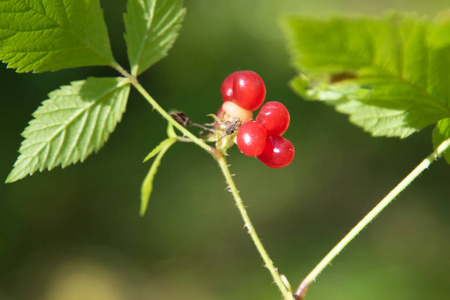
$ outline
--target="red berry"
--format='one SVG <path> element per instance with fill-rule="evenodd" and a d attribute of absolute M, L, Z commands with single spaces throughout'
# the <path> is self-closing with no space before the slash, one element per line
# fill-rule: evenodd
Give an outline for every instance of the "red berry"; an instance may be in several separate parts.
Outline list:
<path fill-rule="evenodd" d="M 253 111 L 259 108 L 265 99 L 266 93 L 266 89 L 263 81 L 259 75 L 252 71 L 238 71 L 229 75 L 222 83 L 221 90 L 223 101 L 232 101 L 241 107 L 248 110 Z"/>
<path fill-rule="evenodd" d="M 256 118 L 256 121 L 261 123 L 267 130 L 268 136 L 276 135 L 280 136 L 284 134 L 288 127 L 290 122 L 290 117 L 289 113 L 287 109 L 283 104 L 279 102 L 274 101 L 272 102 L 268 102 L 263 105 L 259 113 Z"/>
<path fill-rule="evenodd" d="M 243 122 L 247 122 L 251 120 L 253 116 L 252 112 L 243 108 L 232 102 L 228 101 L 224 102 L 221 108 L 217 113 L 217 116 L 224 121 L 230 121 L 235 119 L 238 118 Z"/>
<path fill-rule="evenodd" d="M 246 155 L 255 157 L 262 154 L 265 148 L 267 137 L 267 132 L 264 126 L 257 122 L 253 121 L 243 124 L 239 129 L 236 138 L 236 142 L 240 151 Z"/>
<path fill-rule="evenodd" d="M 283 137 L 277 136 L 269 136 L 266 141 L 265 147 L 263 153 L 257 157 L 262 162 L 267 166 L 271 168 L 280 168 L 284 167 L 288 165 L 292 162 L 295 153 L 294 148 L 291 142 Z"/>
<path fill-rule="evenodd" d="M 223 82 L 221 86 L 221 91 L 224 103 L 226 101 L 232 101 L 233 91 L 233 87 L 234 79 L 235 75 L 240 71 L 236 71 L 236 72 L 230 74 Z"/>

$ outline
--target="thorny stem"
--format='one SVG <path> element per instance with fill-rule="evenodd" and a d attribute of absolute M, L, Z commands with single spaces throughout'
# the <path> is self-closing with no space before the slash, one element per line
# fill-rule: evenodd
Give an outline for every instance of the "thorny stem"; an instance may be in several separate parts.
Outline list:
<path fill-rule="evenodd" d="M 246 228 L 262 258 L 265 264 L 265 266 L 270 272 L 274 280 L 281 292 L 285 300 L 289 300 L 293 299 L 292 293 L 288 289 L 281 278 L 278 272 L 278 268 L 275 267 L 273 263 L 265 249 L 254 228 L 246 210 L 242 200 L 236 187 L 231 175 L 226 161 L 225 156 L 222 155 L 217 158 L 217 160 L 227 182 L 229 190 L 230 190 L 245 224 L 244 227 Z"/>
<path fill-rule="evenodd" d="M 334 247 L 308 275 L 301 283 L 294 295 L 283 281 L 277 269 L 274 265 L 257 234 L 254 228 L 230 173 L 225 157 L 220 151 L 210 146 L 194 135 L 188 130 L 176 121 L 154 100 L 140 84 L 136 77 L 130 74 L 119 65 L 113 62 L 112 66 L 125 77 L 130 81 L 130 82 L 152 106 L 156 110 L 170 123 L 188 138 L 179 137 L 180 140 L 189 139 L 212 155 L 218 162 L 241 215 L 244 221 L 245 226 L 264 262 L 266 268 L 268 268 L 274 280 L 281 292 L 285 300 L 303 300 L 310 284 L 353 239 L 388 205 L 415 179 L 437 159 L 441 157 L 450 146 L 450 138 L 444 141 L 408 175 L 383 199 Z"/>
<path fill-rule="evenodd" d="M 248 215 L 242 200 L 233 180 L 224 155 L 219 150 L 208 145 L 202 140 L 194 135 L 182 125 L 177 122 L 155 101 L 141 85 L 135 76 L 131 75 L 118 64 L 115 63 L 111 65 L 120 73 L 130 81 L 130 82 L 152 106 L 164 118 L 187 137 L 190 140 L 211 154 L 218 163 L 221 169 L 241 215 L 244 221 L 245 226 L 264 262 L 266 268 L 268 268 L 274 280 L 281 292 L 285 300 L 294 300 L 291 291 L 287 288 L 278 272 L 278 270 L 274 265 L 257 234 Z M 184 141 L 187 138 L 181 137 L 177 138 Z"/>
<path fill-rule="evenodd" d="M 299 300 L 304 299 L 307 290 L 309 286 L 315 279 L 348 244 L 351 241 L 389 204 L 416 178 L 426 169 L 431 165 L 431 163 L 441 157 L 450 146 L 450 139 L 447 139 L 440 144 L 433 153 L 432 153 L 426 158 L 410 173 L 382 200 L 344 237 L 319 263 L 307 276 L 301 283 L 294 295 L 295 300 Z"/>

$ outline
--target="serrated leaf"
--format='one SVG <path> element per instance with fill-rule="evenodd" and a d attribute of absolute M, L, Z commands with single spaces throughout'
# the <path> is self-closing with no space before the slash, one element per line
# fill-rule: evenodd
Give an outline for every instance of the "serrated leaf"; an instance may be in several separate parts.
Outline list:
<path fill-rule="evenodd" d="M 295 67 L 301 72 L 305 72 L 321 85 L 328 86 L 325 90 L 331 91 L 335 85 L 342 91 L 348 90 L 346 97 L 351 93 L 354 86 L 368 87 L 370 91 L 365 97 L 354 98 L 361 103 L 349 103 L 345 106 L 337 107 L 338 111 L 350 114 L 350 121 L 375 135 L 404 137 L 444 118 L 450 117 L 450 91 L 448 87 L 450 83 L 450 47 L 436 48 L 430 41 L 429 35 L 433 27 L 431 21 L 412 16 L 393 15 L 382 19 L 363 18 L 353 19 L 335 18 L 329 21 L 324 21 L 295 17 L 289 18 L 285 24 Z M 297 92 L 304 95 L 311 91 L 297 83 L 294 87 Z M 320 98 L 328 93 L 315 93 L 319 100 L 327 100 Z M 343 101 L 330 103 L 338 106 Z"/>
<path fill-rule="evenodd" d="M 178 139 L 174 138 L 169 138 L 164 140 L 157 146 L 147 155 L 143 161 L 144 162 L 145 162 L 152 158 L 156 155 L 169 144 L 172 144 Z"/>
<path fill-rule="evenodd" d="M 17 68 L 17 72 L 32 72 L 54 71 L 67 68 L 96 65 L 109 65 L 114 62 L 111 50 L 106 27 L 98 0 L 66 0 L 62 1 L 46 0 L 33 1 L 27 0 L 2 0 L 0 4 L 0 60 L 8 64 L 8 68 Z"/>
<path fill-rule="evenodd" d="M 390 137 L 397 136 L 402 138 L 406 137 L 415 132 L 415 128 L 410 127 L 404 122 L 407 117 L 407 113 L 402 110 L 392 110 L 366 104 L 358 100 L 366 98 L 370 91 L 366 89 L 362 89 L 357 85 L 346 85 L 342 86 L 336 85 L 324 85 L 311 88 L 305 88 L 306 81 L 301 76 L 291 81 L 291 87 L 307 100 L 319 100 L 335 107 L 336 111 L 349 115 L 349 120 L 356 125 L 362 127 L 365 131 L 370 133 L 374 136 L 386 136 Z"/>
<path fill-rule="evenodd" d="M 101 148 L 121 118 L 125 110 L 130 87 L 128 81 L 123 78 L 89 78 L 85 80 L 72 82 L 70 86 L 64 86 L 50 93 L 48 98 L 33 114 L 34 119 L 30 121 L 28 126 L 21 135 L 25 138 L 19 150 L 20 155 L 6 181 L 7 183 L 16 181 L 34 173 L 38 170 L 42 172 L 46 168 L 50 170 L 59 165 L 63 167 L 85 160 L 87 156 Z"/>
<path fill-rule="evenodd" d="M 149 155 L 153 153 L 158 154 L 152 164 L 149 171 L 144 180 L 141 187 L 141 200 L 140 215 L 143 216 L 146 212 L 153 187 L 153 181 L 156 174 L 162 158 L 166 152 L 177 140 L 176 138 L 168 138 L 155 148 Z"/>
<path fill-rule="evenodd" d="M 127 6 L 127 12 L 124 17 L 125 20 L 126 32 L 125 38 L 127 45 L 128 56 L 132 74 L 137 76 L 161 59 L 166 56 L 168 51 L 172 46 L 178 35 L 178 32 L 185 14 L 185 9 L 182 8 L 182 0 L 129 0 Z"/>
<path fill-rule="evenodd" d="M 416 128 L 412 127 L 406 122 L 405 111 L 401 110 L 386 109 L 384 108 L 368 105 L 358 101 L 350 101 L 336 105 L 336 111 L 350 115 L 349 120 L 354 124 L 363 128 L 365 131 L 370 133 L 374 136 L 378 136 L 397 137 L 404 138 L 410 135 L 416 131 Z"/>
<path fill-rule="evenodd" d="M 445 118 L 447 119 L 440 120 L 437 124 L 433 131 L 433 145 L 435 149 L 445 140 L 449 138 L 450 138 L 450 118 Z M 447 162 L 450 164 L 450 151 L 448 150 L 447 150 L 444 156 Z"/>

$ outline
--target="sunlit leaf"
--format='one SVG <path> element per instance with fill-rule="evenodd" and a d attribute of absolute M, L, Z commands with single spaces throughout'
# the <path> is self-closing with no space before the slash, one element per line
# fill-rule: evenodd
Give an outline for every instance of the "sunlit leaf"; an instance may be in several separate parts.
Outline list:
<path fill-rule="evenodd" d="M 168 136 L 168 137 L 172 138 L 176 138 L 177 136 L 177 135 L 173 126 L 171 123 L 168 123 L 167 130 L 166 128 L 166 132 Z"/>
<path fill-rule="evenodd" d="M 409 126 L 405 121 L 407 116 L 407 112 L 400 110 L 387 109 L 366 104 L 360 100 L 366 98 L 370 91 L 366 89 L 361 88 L 357 85 L 329 85 L 325 84 L 313 87 L 307 85 L 310 83 L 303 77 L 297 77 L 290 82 L 291 87 L 297 92 L 306 100 L 318 100 L 335 107 L 336 111 L 349 115 L 350 121 L 356 125 L 362 127 L 365 131 L 369 132 L 374 136 L 386 136 L 390 137 L 394 136 L 405 137 L 415 132 L 415 128 Z"/>
<path fill-rule="evenodd" d="M 450 116 L 450 47 L 442 47 L 445 41 L 441 39 L 448 31 L 448 23 L 443 22 L 436 24 L 428 20 L 411 15 L 392 15 L 385 18 L 360 18 L 354 19 L 336 18 L 326 21 L 300 17 L 290 17 L 285 24 L 294 66 L 311 79 L 306 83 L 296 79 L 292 85 L 300 95 L 310 100 L 321 100 L 336 106 L 336 110 L 350 115 L 350 121 L 377 136 L 395 136 L 404 137 Z M 330 96 L 339 98 L 340 101 L 328 101 Z M 362 90 L 368 91 L 365 95 L 358 94 Z"/>
<path fill-rule="evenodd" d="M 433 142 L 434 148 L 436 148 L 445 140 L 450 138 L 450 118 L 440 120 L 437 124 L 433 132 Z M 444 156 L 447 162 L 450 163 L 450 152 L 448 149 Z"/>
<path fill-rule="evenodd" d="M 33 1 L 27 0 L 2 0 L 0 4 L 0 60 L 8 64 L 8 68 L 17 68 L 17 72 L 32 72 L 54 71 L 66 68 L 95 65 L 111 65 L 114 61 L 110 47 L 109 39 L 101 8 L 98 0 L 66 0 L 62 1 L 46 0 Z"/>
<path fill-rule="evenodd" d="M 147 156 L 146 160 L 153 156 L 157 154 L 157 155 L 151 166 L 149 171 L 144 180 L 141 187 L 141 200 L 140 215 L 143 216 L 146 212 L 153 187 L 153 181 L 156 174 L 162 158 L 166 152 L 177 140 L 176 138 L 168 138 L 160 144 Z"/>
<path fill-rule="evenodd" d="M 164 149 L 169 144 L 174 144 L 172 143 L 176 141 L 176 138 L 171 138 L 165 139 L 148 154 L 143 161 L 144 162 L 145 162 L 152 158 Z"/>
<path fill-rule="evenodd" d="M 33 114 L 34 119 L 30 121 L 28 126 L 22 134 L 25 139 L 22 143 L 19 150 L 20 154 L 6 182 L 14 182 L 37 171 L 49 170 L 59 165 L 63 167 L 85 160 L 87 156 L 101 148 L 120 120 L 125 110 L 129 92 L 129 82 L 122 78 L 89 78 L 85 80 L 73 82 L 68 86 L 64 86 L 50 93 L 48 98 Z"/>
<path fill-rule="evenodd" d="M 185 14 L 185 9 L 182 8 L 182 0 L 129 0 L 125 17 L 126 34 L 125 37 L 127 44 L 128 55 L 132 74 L 137 76 L 147 69 L 152 65 L 167 55 L 168 50 L 170 49 L 178 36 L 178 32 L 181 27 L 181 23 Z"/>

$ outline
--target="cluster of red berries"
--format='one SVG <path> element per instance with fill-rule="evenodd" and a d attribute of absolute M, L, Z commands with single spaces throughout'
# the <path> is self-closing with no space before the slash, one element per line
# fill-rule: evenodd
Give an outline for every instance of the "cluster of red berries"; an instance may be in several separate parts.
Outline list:
<path fill-rule="evenodd" d="M 236 142 L 241 152 L 246 155 L 256 157 L 267 166 L 273 168 L 281 168 L 290 164 L 294 157 L 294 147 L 290 141 L 282 137 L 289 125 L 290 121 L 290 116 L 288 110 L 282 103 L 274 101 L 266 103 L 261 109 L 257 116 L 255 121 L 251 121 L 253 115 L 252 111 L 256 110 L 263 104 L 266 94 L 266 89 L 263 81 L 259 75 L 251 71 L 238 71 L 229 75 L 223 82 L 221 87 L 221 91 L 224 103 L 218 113 L 219 118 L 225 118 L 232 119 L 239 118 L 243 123 L 238 130 L 236 138 Z"/>

